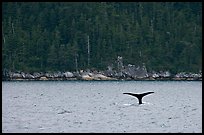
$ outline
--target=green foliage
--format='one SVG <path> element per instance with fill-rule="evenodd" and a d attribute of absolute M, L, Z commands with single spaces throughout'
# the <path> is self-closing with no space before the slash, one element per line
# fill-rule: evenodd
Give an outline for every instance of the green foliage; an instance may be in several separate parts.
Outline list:
<path fill-rule="evenodd" d="M 34 2 L 30 3 L 24 2 L 3 2 L 2 9 L 3 20 L 2 21 L 2 34 L 3 38 L 2 45 L 2 67 L 10 70 L 37 71 L 57 71 L 76 70 L 77 65 L 79 70 L 88 68 L 88 43 L 87 36 L 89 36 L 90 56 L 90 67 L 101 69 L 106 69 L 107 66 L 113 64 L 117 60 L 117 56 L 122 56 L 125 64 L 130 64 L 141 65 L 145 62 L 148 70 L 170 70 L 171 72 L 188 71 L 197 71 L 202 70 L 202 10 L 202 3 L 196 2 L 192 3 L 182 2 L 147 2 L 133 2 L 129 3 L 119 2 L 94 2 L 90 3 L 84 2 L 79 3 L 73 2 Z"/>

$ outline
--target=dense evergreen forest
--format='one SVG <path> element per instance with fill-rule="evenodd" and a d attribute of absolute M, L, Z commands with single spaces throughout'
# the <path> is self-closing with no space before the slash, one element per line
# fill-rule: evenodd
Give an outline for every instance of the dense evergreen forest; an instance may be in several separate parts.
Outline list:
<path fill-rule="evenodd" d="M 110 65 L 114 65 L 118 56 L 122 56 L 124 64 L 142 65 L 143 62 L 149 71 L 169 70 L 171 72 L 189 71 L 193 72 L 197 72 L 202 69 L 202 3 L 194 2 L 126 2 L 44 2 L 4 2 L 2 5 L 2 69 L 8 69 L 14 71 L 19 70 L 28 72 L 41 71 L 74 71 L 78 69 L 94 68 L 100 70 L 106 69 Z"/>

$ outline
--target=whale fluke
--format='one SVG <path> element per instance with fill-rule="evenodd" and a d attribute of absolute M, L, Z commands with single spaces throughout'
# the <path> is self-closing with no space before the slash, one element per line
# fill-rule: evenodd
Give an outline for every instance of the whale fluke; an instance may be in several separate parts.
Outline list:
<path fill-rule="evenodd" d="M 139 104 L 142 104 L 142 98 L 147 95 L 155 92 L 147 92 L 145 93 L 138 94 L 132 93 L 122 93 L 125 94 L 130 95 L 138 98 L 139 102 Z"/>

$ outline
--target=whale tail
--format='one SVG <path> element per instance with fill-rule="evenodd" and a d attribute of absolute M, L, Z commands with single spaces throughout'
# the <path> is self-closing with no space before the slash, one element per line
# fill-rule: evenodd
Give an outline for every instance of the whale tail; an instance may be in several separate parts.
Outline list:
<path fill-rule="evenodd" d="M 139 102 L 139 104 L 142 104 L 142 98 L 147 95 L 155 92 L 147 92 L 145 93 L 140 94 L 130 93 L 122 93 L 125 94 L 130 95 L 138 98 Z"/>

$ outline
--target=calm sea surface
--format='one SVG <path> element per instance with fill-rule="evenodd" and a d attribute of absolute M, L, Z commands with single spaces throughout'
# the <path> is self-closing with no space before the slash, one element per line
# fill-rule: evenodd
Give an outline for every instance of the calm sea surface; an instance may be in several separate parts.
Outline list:
<path fill-rule="evenodd" d="M 13 132 L 22 132 L 27 133 L 36 132 L 40 133 L 49 132 L 98 132 L 96 133 L 105 132 L 118 132 L 146 132 L 173 133 L 178 132 L 185 133 L 202 132 L 202 81 L 16 81 L 14 82 L 2 82 L 2 133 Z M 148 95 L 143 98 L 143 104 L 138 105 L 138 100 L 131 96 L 122 94 L 125 92 L 142 93 L 152 91 L 156 93 Z"/>

